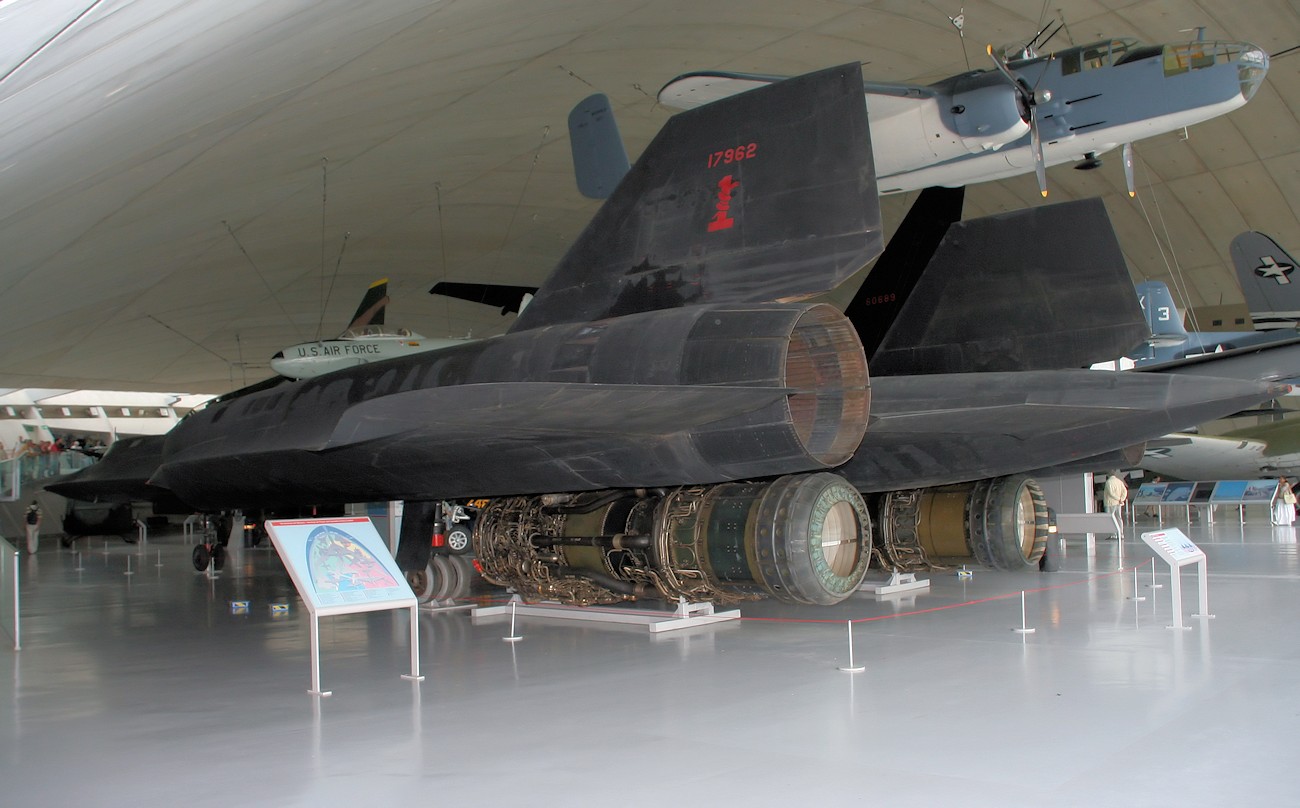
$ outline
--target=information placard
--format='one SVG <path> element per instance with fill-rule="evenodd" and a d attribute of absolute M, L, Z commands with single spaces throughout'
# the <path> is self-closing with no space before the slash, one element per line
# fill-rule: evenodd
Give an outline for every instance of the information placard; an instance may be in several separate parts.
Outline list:
<path fill-rule="evenodd" d="M 1247 502 L 1266 503 L 1271 502 L 1278 489 L 1278 484 L 1276 480 L 1248 481 L 1242 499 Z"/>
<path fill-rule="evenodd" d="M 1172 566 L 1180 566 L 1205 557 L 1204 553 L 1181 531 L 1175 528 L 1170 529 L 1143 533 L 1141 537 L 1145 543 L 1163 559 Z"/>
<path fill-rule="evenodd" d="M 1190 500 L 1194 504 L 1204 504 L 1209 503 L 1216 486 L 1216 482 L 1205 481 L 1196 483 Z"/>
<path fill-rule="evenodd" d="M 1243 501 L 1248 482 L 1243 480 L 1227 480 L 1217 482 L 1211 497 L 1211 503 L 1227 503 L 1236 504 Z"/>
<path fill-rule="evenodd" d="M 1176 482 L 1174 483 L 1167 483 L 1161 498 L 1163 503 L 1168 504 L 1184 504 L 1190 501 L 1194 485 L 1192 482 Z"/>
<path fill-rule="evenodd" d="M 1130 498 L 1133 504 L 1156 504 L 1160 503 L 1166 488 L 1167 483 L 1144 483 L 1139 488 Z"/>
<path fill-rule="evenodd" d="M 1146 532 L 1140 537 L 1170 567 L 1172 608 L 1174 623 L 1170 628 L 1186 629 L 1182 622 L 1181 577 L 1181 567 L 1193 564 L 1197 566 L 1198 588 L 1200 603 L 1200 611 L 1192 616 L 1213 618 L 1208 609 L 1208 579 L 1205 553 L 1177 527 L 1164 530 Z"/>
<path fill-rule="evenodd" d="M 295 585 L 310 611 L 321 616 L 414 606 L 418 603 L 408 583 L 370 520 L 365 517 L 339 517 L 326 519 L 267 520 L 267 530 Z"/>
<path fill-rule="evenodd" d="M 265 524 L 274 545 L 310 613 L 311 695 L 330 696 L 320 685 L 319 617 L 404 608 L 410 609 L 411 674 L 401 677 L 419 682 L 418 609 L 418 602 L 404 576 L 368 517 L 339 517 L 319 519 L 268 520 Z"/>

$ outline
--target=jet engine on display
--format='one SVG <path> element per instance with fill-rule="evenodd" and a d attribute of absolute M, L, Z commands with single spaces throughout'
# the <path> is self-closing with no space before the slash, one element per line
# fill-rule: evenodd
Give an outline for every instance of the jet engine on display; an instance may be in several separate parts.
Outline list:
<path fill-rule="evenodd" d="M 654 491 L 496 499 L 481 513 L 475 534 L 477 558 L 487 579 L 535 598 L 586 604 L 651 597 L 724 603 L 766 596 L 797 604 L 832 605 L 850 596 L 863 580 L 872 557 L 871 518 L 865 498 L 838 474 L 787 475 L 771 482 L 742 482 Z M 1036 567 L 1047 541 L 1048 513 L 1042 490 L 1028 477 L 1005 477 L 962 486 L 889 493 L 880 499 L 882 540 L 876 545 L 892 568 L 903 570 L 929 569 L 935 564 L 967 561 L 1007 570 Z"/>
<path fill-rule="evenodd" d="M 668 491 L 506 498 L 493 501 L 480 515 L 475 535 L 477 557 L 487 579 L 534 597 L 587 605 L 646 596 L 722 603 L 770 595 L 794 603 L 829 605 L 845 599 L 860 585 L 870 560 L 870 520 L 863 497 L 840 476 L 825 473 L 783 476 L 772 482 L 741 482 L 677 488 Z"/>
<path fill-rule="evenodd" d="M 1035 568 L 1046 541 L 1047 507 L 1032 471 L 1105 459 L 1153 437 L 1253 405 L 1276 391 L 1253 379 L 1082 370 L 1092 362 L 1124 353 L 1145 335 L 1144 322 L 1103 205 L 1094 200 L 960 222 L 961 191 L 924 191 L 885 253 L 860 64 L 850 64 L 761 87 L 676 115 L 646 149 L 506 334 L 292 381 L 283 378 L 227 395 L 186 417 L 160 442 L 109 455 L 96 467 L 47 487 L 74 496 L 171 498 L 203 511 L 404 500 L 397 565 L 426 584 L 439 559 L 447 507 L 473 508 L 473 551 L 485 578 L 529 596 L 586 605 L 649 597 L 725 602 L 771 596 L 793 604 L 833 605 L 854 593 L 875 556 L 897 569 L 966 560 L 1007 569 Z M 843 284 L 879 258 L 846 312 L 811 300 Z"/>

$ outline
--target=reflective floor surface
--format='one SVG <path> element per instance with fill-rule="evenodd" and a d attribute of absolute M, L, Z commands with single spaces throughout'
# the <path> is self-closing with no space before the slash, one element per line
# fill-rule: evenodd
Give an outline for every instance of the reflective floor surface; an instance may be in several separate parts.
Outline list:
<path fill-rule="evenodd" d="M 1059 573 L 933 573 L 929 590 L 910 596 L 857 596 L 832 609 L 798 609 L 774 603 L 744 605 L 742 621 L 656 635 L 644 629 L 521 617 L 512 643 L 508 617 L 473 619 L 464 611 L 419 616 L 422 683 L 409 683 L 409 611 L 322 618 L 322 682 L 332 697 L 310 696 L 309 619 L 273 551 L 235 549 L 227 569 L 214 580 L 194 571 L 180 535 L 156 537 L 144 546 L 82 539 L 76 553 L 49 539 L 23 564 L 22 651 L 0 650 L 0 806 L 324 806 L 402 804 L 554 806 L 851 806 L 1198 806 L 1299 804 L 1300 563 L 1294 530 L 1233 522 L 1182 527 L 1208 554 L 1210 618 L 1200 618 L 1194 567 L 1182 571 L 1185 631 L 1173 630 L 1168 567 L 1152 567 L 1152 553 L 1139 541 L 1098 541 L 1093 555 L 1073 539 Z M 846 672 L 850 619 L 859 673 Z"/>

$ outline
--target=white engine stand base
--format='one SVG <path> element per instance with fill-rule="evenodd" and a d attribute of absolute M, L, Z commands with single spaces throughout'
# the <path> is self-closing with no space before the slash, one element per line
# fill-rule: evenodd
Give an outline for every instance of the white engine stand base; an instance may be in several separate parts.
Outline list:
<path fill-rule="evenodd" d="M 461 604 L 457 604 L 454 599 L 448 599 L 440 601 L 435 599 L 418 605 L 419 611 L 427 613 L 438 613 L 461 610 L 469 610 L 475 608 L 475 604 L 469 603 Z"/>
<path fill-rule="evenodd" d="M 549 602 L 530 604 L 515 600 L 515 615 L 528 616 L 584 621 L 644 625 L 653 633 L 690 628 L 738 619 L 742 616 L 739 610 L 715 611 L 713 603 L 688 603 L 680 598 L 676 610 L 672 612 L 650 613 L 608 608 L 573 606 Z M 474 618 L 505 615 L 510 614 L 510 603 L 504 605 L 474 608 L 470 615 Z"/>
<path fill-rule="evenodd" d="M 870 593 L 879 596 L 930 588 L 930 579 L 917 581 L 914 573 L 905 573 L 893 569 L 888 580 L 884 582 L 865 581 L 858 586 L 858 591 Z"/>

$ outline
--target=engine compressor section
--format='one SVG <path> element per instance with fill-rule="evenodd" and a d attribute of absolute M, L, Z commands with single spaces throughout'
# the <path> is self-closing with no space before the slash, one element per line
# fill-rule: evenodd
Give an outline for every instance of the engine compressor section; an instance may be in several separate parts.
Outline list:
<path fill-rule="evenodd" d="M 525 597 L 586 605 L 651 597 L 725 603 L 771 596 L 789 603 L 831 605 L 851 596 L 864 578 L 872 555 L 870 517 L 862 495 L 840 476 L 828 472 L 784 476 L 774 480 L 635 491 L 617 491 L 507 498 L 492 501 L 480 514 L 474 532 L 475 552 L 484 576 L 495 584 L 513 588 Z"/>

